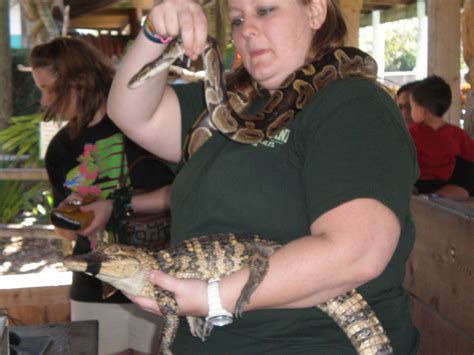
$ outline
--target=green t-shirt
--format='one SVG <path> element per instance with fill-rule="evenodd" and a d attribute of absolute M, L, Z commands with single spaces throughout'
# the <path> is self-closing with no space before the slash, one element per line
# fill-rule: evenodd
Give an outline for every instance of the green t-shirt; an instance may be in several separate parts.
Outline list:
<path fill-rule="evenodd" d="M 416 353 L 418 335 L 410 320 L 408 296 L 402 285 L 406 262 L 414 242 L 414 228 L 409 209 L 410 192 L 417 175 L 415 151 L 400 114 L 392 98 L 382 89 L 369 81 L 358 79 L 347 79 L 332 83 L 319 92 L 279 135 L 264 144 L 247 145 L 234 142 L 218 132 L 212 136 L 181 169 L 173 184 L 171 202 L 173 219 L 172 230 L 172 242 L 176 243 L 188 238 L 216 233 L 255 233 L 283 244 L 310 233 L 310 224 L 327 211 L 355 198 L 374 198 L 393 210 L 401 223 L 402 231 L 394 256 L 381 276 L 359 288 L 376 312 L 391 340 L 397 354 Z M 316 308 L 293 310 L 260 310 L 245 313 L 230 326 L 215 328 L 206 343 L 191 336 L 186 322 L 182 321 L 173 348 L 175 354 L 352 354 L 356 351 L 339 327 L 327 316 Z M 184 138 L 196 118 L 205 107 L 202 86 L 197 84 L 174 86 L 180 101 Z"/>

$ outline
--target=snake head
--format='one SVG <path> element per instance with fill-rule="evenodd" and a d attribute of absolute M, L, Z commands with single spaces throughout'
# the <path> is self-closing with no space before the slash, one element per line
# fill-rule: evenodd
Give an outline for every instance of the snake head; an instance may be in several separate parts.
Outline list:
<path fill-rule="evenodd" d="M 152 78 L 163 72 L 169 68 L 178 58 L 184 58 L 185 53 L 181 38 L 179 37 L 171 41 L 165 51 L 158 57 L 152 61 L 144 65 L 130 80 L 127 85 L 129 89 L 134 89 L 139 87 Z"/>

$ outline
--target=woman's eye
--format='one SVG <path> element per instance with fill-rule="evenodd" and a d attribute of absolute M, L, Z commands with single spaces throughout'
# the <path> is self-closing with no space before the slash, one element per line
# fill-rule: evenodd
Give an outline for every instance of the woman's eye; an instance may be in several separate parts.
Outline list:
<path fill-rule="evenodd" d="M 264 16 L 268 14 L 274 10 L 274 8 L 270 7 L 266 8 L 262 8 L 257 10 L 257 14 L 260 16 Z"/>
<path fill-rule="evenodd" d="M 232 26 L 240 26 L 243 22 L 243 17 L 235 17 L 237 18 L 233 18 L 231 21 Z"/>

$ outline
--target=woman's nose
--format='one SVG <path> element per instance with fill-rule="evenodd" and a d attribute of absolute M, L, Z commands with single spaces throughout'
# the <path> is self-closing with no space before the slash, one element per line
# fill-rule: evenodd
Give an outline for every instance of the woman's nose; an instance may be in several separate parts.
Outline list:
<path fill-rule="evenodd" d="M 50 100 L 49 95 L 43 93 L 41 96 L 40 102 L 41 106 L 47 106 Z"/>
<path fill-rule="evenodd" d="M 247 38 L 254 36 L 258 33 L 258 27 L 256 21 L 255 21 L 249 17 L 245 19 L 242 25 L 242 35 Z"/>

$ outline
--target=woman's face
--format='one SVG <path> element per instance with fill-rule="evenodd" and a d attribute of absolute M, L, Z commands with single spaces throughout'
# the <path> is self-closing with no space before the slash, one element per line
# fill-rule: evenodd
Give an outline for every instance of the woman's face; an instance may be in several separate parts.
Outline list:
<path fill-rule="evenodd" d="M 315 32 L 314 23 L 310 21 L 310 12 L 301 0 L 229 0 L 229 13 L 232 25 L 232 34 L 234 43 L 249 74 L 261 85 L 265 88 L 271 90 L 277 89 L 286 77 L 303 65 L 312 39 Z"/>
<path fill-rule="evenodd" d="M 50 66 L 46 67 L 41 67 L 32 69 L 32 74 L 35 84 L 41 92 L 41 100 L 40 102 L 42 106 L 47 106 L 51 104 L 55 98 L 55 94 L 53 88 L 54 83 L 55 79 L 55 76 Z"/>
<path fill-rule="evenodd" d="M 41 93 L 41 98 L 40 102 L 42 106 L 48 107 L 52 104 L 56 97 L 56 94 L 54 90 L 54 83 L 56 79 L 54 72 L 50 66 L 45 67 L 40 67 L 32 69 L 32 75 L 36 86 L 40 89 Z M 69 102 L 65 105 L 61 107 L 66 107 L 65 112 L 59 112 L 60 117 L 59 118 L 64 120 L 68 120 L 74 117 L 75 105 L 75 98 L 73 89 L 70 89 Z"/>

